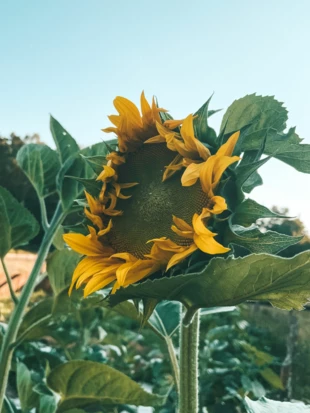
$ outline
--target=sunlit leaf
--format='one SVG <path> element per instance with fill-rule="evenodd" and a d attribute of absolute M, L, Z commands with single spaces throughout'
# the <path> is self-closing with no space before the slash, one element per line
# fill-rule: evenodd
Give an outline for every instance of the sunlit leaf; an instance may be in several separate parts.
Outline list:
<path fill-rule="evenodd" d="M 10 249 L 18 247 L 25 244 L 37 235 L 39 231 L 39 224 L 30 212 L 24 207 L 4 188 L 0 187 L 0 226 L 1 230 L 0 243 L 0 257 L 4 257 Z"/>
<path fill-rule="evenodd" d="M 47 270 L 48 276 L 50 283 L 55 295 L 61 293 L 66 287 L 68 288 L 71 283 L 72 274 L 80 259 L 80 255 L 72 250 L 64 249 L 59 251 L 55 251 L 51 254 L 49 256 L 47 260 Z"/>
<path fill-rule="evenodd" d="M 79 146 L 77 144 L 75 140 L 62 126 L 53 116 L 50 116 L 50 129 L 60 157 L 61 163 L 64 164 L 67 159 L 72 155 L 76 154 L 79 150 Z"/>
<path fill-rule="evenodd" d="M 151 406 L 160 405 L 164 402 L 164 398 L 157 395 L 148 393 L 142 389 L 139 385 L 124 374 L 106 365 L 94 362 L 78 360 L 65 363 L 53 369 L 47 378 L 47 383 L 50 388 L 61 396 L 57 412 L 64 412 L 71 408 L 80 408 L 94 404 L 106 405 L 111 404 L 122 404 L 126 403 L 139 406 Z"/>
<path fill-rule="evenodd" d="M 21 147 L 17 154 L 16 160 L 21 169 L 22 169 L 30 181 L 40 197 L 45 197 L 56 191 L 56 177 L 60 167 L 59 158 L 56 152 L 47 146 L 40 144 L 28 144 Z"/>

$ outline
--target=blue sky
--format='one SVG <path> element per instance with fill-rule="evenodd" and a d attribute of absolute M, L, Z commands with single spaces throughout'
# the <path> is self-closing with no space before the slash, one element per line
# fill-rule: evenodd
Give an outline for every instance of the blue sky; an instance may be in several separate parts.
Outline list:
<path fill-rule="evenodd" d="M 155 2 L 138 0 L 55 0 L 51 1 L 31 0 L 0 1 L 0 98 L 0 135 L 7 136 L 13 131 L 20 135 L 39 133 L 43 141 L 50 144 L 49 113 L 53 114 L 83 146 L 100 141 L 106 137 L 100 129 L 109 125 L 106 115 L 114 113 L 112 102 L 115 95 L 123 95 L 138 103 L 143 88 L 148 98 L 156 94 L 161 105 L 169 110 L 176 119 L 195 111 L 215 91 L 211 107 L 225 109 L 233 100 L 253 92 L 265 95 L 275 95 L 277 99 L 284 102 L 289 111 L 289 126 L 297 126 L 297 133 L 310 144 L 308 128 L 310 108 L 309 100 L 310 90 L 310 27 L 309 23 L 310 5 L 309 0 L 224 0 L 220 1 L 200 0 L 185 1 L 159 0 Z M 297 172 L 279 161 L 272 161 L 261 169 L 265 185 L 252 192 L 252 197 L 267 206 L 288 206 L 293 214 L 302 217 L 310 230 L 309 189 L 310 177 Z M 218 129 L 224 111 L 212 117 L 214 127 Z"/>

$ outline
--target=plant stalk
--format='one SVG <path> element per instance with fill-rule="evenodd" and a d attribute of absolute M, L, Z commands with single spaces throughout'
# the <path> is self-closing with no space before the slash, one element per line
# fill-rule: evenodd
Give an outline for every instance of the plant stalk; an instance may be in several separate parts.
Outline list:
<path fill-rule="evenodd" d="M 16 295 L 15 294 L 14 289 L 13 287 L 11 278 L 5 263 L 3 258 L 1 258 L 1 261 L 2 265 L 6 278 L 10 293 L 12 299 L 16 306 L 17 302 L 18 304 L 18 299 Z"/>
<path fill-rule="evenodd" d="M 181 322 L 180 341 L 180 382 L 179 405 L 179 413 L 198 413 L 198 358 L 199 336 L 200 315 L 198 310 L 189 325 L 185 325 Z"/>
<path fill-rule="evenodd" d="M 168 351 L 173 373 L 174 382 L 176 391 L 179 396 L 180 393 L 180 376 L 179 365 L 174 346 L 172 340 L 170 336 L 166 336 L 165 339 Z"/>
<path fill-rule="evenodd" d="M 0 413 L 2 408 L 6 390 L 11 363 L 13 351 L 12 345 L 16 340 L 23 315 L 28 304 L 36 284 L 36 280 L 47 255 L 54 236 L 59 226 L 64 218 L 64 214 L 60 203 L 59 203 L 56 210 L 49 228 L 46 232 L 42 241 L 35 264 L 25 285 L 20 296 L 17 304 L 10 319 L 6 332 L 3 339 L 1 355 L 0 356 Z"/>

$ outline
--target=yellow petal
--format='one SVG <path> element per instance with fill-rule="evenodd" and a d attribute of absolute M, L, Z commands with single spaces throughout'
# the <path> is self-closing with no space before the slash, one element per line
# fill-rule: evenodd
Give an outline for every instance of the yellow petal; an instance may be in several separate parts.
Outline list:
<path fill-rule="evenodd" d="M 182 261 L 198 249 L 196 245 L 194 244 L 191 245 L 187 247 L 182 247 L 183 249 L 182 251 L 177 253 L 173 255 L 168 264 L 166 270 L 170 270 L 169 269 L 177 264 Z"/>
<path fill-rule="evenodd" d="M 106 228 L 99 231 L 97 235 L 99 236 L 97 237 L 100 237 L 108 233 L 111 229 L 113 225 L 112 222 L 112 220 L 110 219 L 108 224 Z"/>
<path fill-rule="evenodd" d="M 115 152 L 112 152 L 106 156 L 106 158 L 108 161 L 112 161 L 115 165 L 120 165 L 126 162 L 126 160 L 124 156 L 119 155 Z"/>
<path fill-rule="evenodd" d="M 96 180 L 100 180 L 104 181 L 109 178 L 113 177 L 116 173 L 114 169 L 110 166 L 106 165 L 103 166 L 103 171 L 100 173 L 96 179 Z"/>
<path fill-rule="evenodd" d="M 75 251 L 83 255 L 92 256 L 109 256 L 113 250 L 111 248 L 103 246 L 99 241 L 89 238 L 81 234 L 75 233 L 77 234 L 64 234 L 63 238 L 68 245 Z"/>
<path fill-rule="evenodd" d="M 216 214 L 220 214 L 224 211 L 227 210 L 227 206 L 226 202 L 224 198 L 220 196 L 213 196 L 210 201 L 213 203 L 213 207 L 208 211 L 210 212 L 216 215 Z"/>
<path fill-rule="evenodd" d="M 144 143 L 148 144 L 159 143 L 165 143 L 166 141 L 166 139 L 164 137 L 160 135 L 157 135 L 153 137 L 146 140 Z"/>
<path fill-rule="evenodd" d="M 186 169 L 183 174 L 181 180 L 182 186 L 190 186 L 194 185 L 197 181 L 199 177 L 201 168 L 202 168 L 203 164 L 204 163 L 191 163 Z"/>
<path fill-rule="evenodd" d="M 177 128 L 179 126 L 184 122 L 184 119 L 180 120 L 171 119 L 164 121 L 164 126 L 172 130 Z"/>
<path fill-rule="evenodd" d="M 173 222 L 183 231 L 193 231 L 193 228 L 187 222 L 182 219 L 175 216 L 173 216 Z"/>
<path fill-rule="evenodd" d="M 142 117 L 143 123 L 149 124 L 153 124 L 153 118 L 152 109 L 145 97 L 144 92 L 144 90 L 141 95 L 141 100 L 140 98 Z"/>
<path fill-rule="evenodd" d="M 131 123 L 137 125 L 137 127 L 142 127 L 142 125 L 140 113 L 138 109 L 134 103 L 127 99 L 119 96 L 115 98 L 113 102 L 115 107 L 119 113 L 119 114 L 123 116 Z"/>
<path fill-rule="evenodd" d="M 162 181 L 164 182 L 165 181 L 175 174 L 178 170 L 182 169 L 183 167 L 182 157 L 180 155 L 176 155 L 176 156 L 171 162 L 168 166 L 165 167 L 165 172 L 164 172 Z"/>
<path fill-rule="evenodd" d="M 97 276 L 91 279 L 87 284 L 84 290 L 84 297 L 88 296 L 94 292 L 104 288 L 116 279 L 115 275 L 115 271 L 113 271 L 113 274 L 106 275 L 102 276 Z"/>
<path fill-rule="evenodd" d="M 212 234 L 212 236 L 208 236 L 198 235 L 194 234 L 194 241 L 198 248 L 202 251 L 209 254 L 213 255 L 218 254 L 222 254 L 228 252 L 230 249 L 223 246 L 216 241 L 213 237 L 213 236 L 217 234 Z"/>
<path fill-rule="evenodd" d="M 214 196 L 213 189 L 213 172 L 216 160 L 216 159 L 215 155 L 208 157 L 208 160 L 201 164 L 200 174 L 199 175 L 201 186 L 203 190 L 210 198 Z"/>
<path fill-rule="evenodd" d="M 234 150 L 236 144 L 240 135 L 240 131 L 236 131 L 233 135 L 232 134 L 225 144 L 222 145 L 217 152 L 217 154 L 215 155 L 222 156 L 231 156 Z"/>
<path fill-rule="evenodd" d="M 117 127 L 119 127 L 121 122 L 121 120 L 120 116 L 116 115 L 109 115 L 108 118 L 111 122 L 112 123 Z"/>
<path fill-rule="evenodd" d="M 236 156 L 230 157 L 226 156 L 222 156 L 224 157 L 217 158 L 214 166 L 213 177 L 213 189 L 218 184 L 225 170 L 232 164 L 240 160 L 240 157 Z"/>
<path fill-rule="evenodd" d="M 88 208 L 84 208 L 84 213 L 89 220 L 100 229 L 104 228 L 103 227 L 103 223 L 101 218 L 100 217 L 100 216 L 93 214 L 86 209 Z"/>

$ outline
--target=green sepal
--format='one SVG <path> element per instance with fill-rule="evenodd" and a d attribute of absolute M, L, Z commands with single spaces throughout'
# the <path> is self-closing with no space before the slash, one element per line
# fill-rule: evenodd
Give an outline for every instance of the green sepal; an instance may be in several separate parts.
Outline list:
<path fill-rule="evenodd" d="M 217 112 L 218 111 L 209 111 L 209 104 L 213 95 L 205 102 L 202 107 L 195 112 L 194 116 L 198 116 L 193 121 L 195 137 L 202 142 L 214 147 L 216 146 L 216 140 L 217 138 L 215 130 L 208 125 L 208 117 Z"/>

